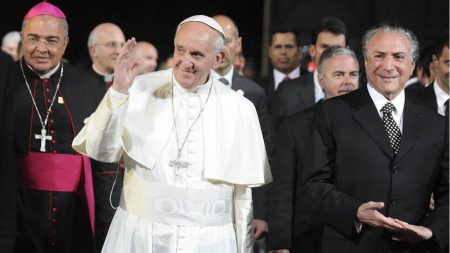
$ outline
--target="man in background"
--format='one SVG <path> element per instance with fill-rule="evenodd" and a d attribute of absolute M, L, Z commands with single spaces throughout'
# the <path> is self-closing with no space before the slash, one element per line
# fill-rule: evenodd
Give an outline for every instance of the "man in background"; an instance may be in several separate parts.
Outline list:
<path fill-rule="evenodd" d="M 144 41 L 139 41 L 141 42 L 137 42 L 137 44 L 135 48 L 134 49 L 134 53 L 136 54 L 137 60 L 136 65 L 137 63 L 137 75 L 154 72 L 156 70 L 158 63 L 158 52 L 155 46 L 152 44 L 148 42 Z"/>

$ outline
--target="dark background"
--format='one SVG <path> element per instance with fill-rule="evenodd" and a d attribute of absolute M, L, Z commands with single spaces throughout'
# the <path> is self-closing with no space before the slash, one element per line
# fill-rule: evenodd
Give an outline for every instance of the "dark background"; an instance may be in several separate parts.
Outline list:
<path fill-rule="evenodd" d="M 261 52 L 263 33 L 263 0 L 188 0 L 180 1 L 158 0 L 130 0 L 116 1 L 94 0 L 53 0 L 49 1 L 61 8 L 68 18 L 70 43 L 67 49 L 65 57 L 73 63 L 89 61 L 87 50 L 87 38 L 91 29 L 101 22 L 113 22 L 121 27 L 127 38 L 133 36 L 140 40 L 146 40 L 152 42 L 158 49 L 160 56 L 160 62 L 170 55 L 173 49 L 173 37 L 176 26 L 182 19 L 195 14 L 203 14 L 207 15 L 224 14 L 229 16 L 235 20 L 243 37 L 244 54 L 254 60 L 259 72 L 261 61 Z M 379 22 L 389 20 L 395 20 L 414 31 L 419 38 L 421 45 L 429 45 L 442 30 L 448 30 L 449 24 L 449 0 L 272 0 L 270 5 L 271 9 L 271 25 L 292 25 L 299 31 L 302 45 L 307 45 L 310 40 L 310 32 L 320 19 L 326 16 L 334 16 L 344 21 L 348 27 L 350 38 L 349 43 L 356 51 L 360 53 L 360 38 L 366 29 Z M 0 36 L 11 30 L 20 30 L 22 19 L 27 10 L 40 1 L 36 0 L 0 0 Z"/>

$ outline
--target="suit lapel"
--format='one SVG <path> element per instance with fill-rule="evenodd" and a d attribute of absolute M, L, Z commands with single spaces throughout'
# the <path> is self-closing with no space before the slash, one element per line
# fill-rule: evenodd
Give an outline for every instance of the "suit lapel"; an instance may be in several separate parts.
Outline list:
<path fill-rule="evenodd" d="M 240 89 L 242 89 L 241 84 L 238 78 L 239 78 L 238 74 L 235 72 L 233 72 L 232 81 L 232 83 L 231 88 L 236 91 Z"/>
<path fill-rule="evenodd" d="M 389 157 L 394 158 L 394 153 L 392 148 L 389 142 L 387 134 L 380 116 L 376 109 L 375 105 L 369 95 L 366 87 L 364 87 L 354 92 L 359 92 L 363 93 L 363 96 L 354 96 L 361 99 L 357 102 L 357 108 L 353 116 L 360 125 L 368 134 L 373 140 Z"/>
<path fill-rule="evenodd" d="M 415 107 L 407 95 L 405 102 L 405 106 L 403 114 L 403 125 L 402 138 L 400 143 L 400 147 L 397 155 L 397 159 L 401 159 L 409 150 L 418 139 L 421 133 L 424 126 L 424 122 L 420 118 L 420 113 L 417 112 Z"/>

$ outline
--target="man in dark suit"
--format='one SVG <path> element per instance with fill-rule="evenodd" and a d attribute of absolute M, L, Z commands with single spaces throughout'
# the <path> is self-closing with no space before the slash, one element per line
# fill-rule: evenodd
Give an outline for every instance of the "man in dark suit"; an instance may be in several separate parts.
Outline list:
<path fill-rule="evenodd" d="M 276 139 L 276 150 L 272 170 L 274 180 L 271 189 L 270 202 L 268 243 L 270 249 L 276 249 L 280 252 L 287 251 L 308 253 L 320 252 L 320 248 L 323 226 L 317 218 L 294 211 L 296 203 L 296 189 L 304 179 L 304 162 L 309 153 L 307 142 L 311 132 L 311 125 L 314 114 L 314 110 L 321 102 L 289 117 L 282 121 Z M 318 66 L 318 79 L 325 93 L 325 99 L 345 94 L 352 91 L 358 87 L 359 77 L 359 65 L 355 54 L 351 49 L 337 46 L 333 46 L 326 49 L 321 56 Z M 295 236 L 292 230 L 296 231 Z"/>
<path fill-rule="evenodd" d="M 322 89 L 318 80 L 318 73 L 316 70 L 311 74 L 303 75 L 298 78 L 292 79 L 281 83 L 278 90 L 275 93 L 271 102 L 271 113 L 274 126 L 276 130 L 282 118 L 292 115 L 312 105 L 324 97 Z M 320 56 L 325 49 L 331 46 L 346 46 L 347 42 L 346 37 L 347 30 L 345 24 L 341 21 L 332 17 L 328 17 L 320 21 L 322 22 L 313 30 L 309 47 L 309 53 L 317 67 Z"/>
<path fill-rule="evenodd" d="M 434 46 L 434 52 L 432 56 L 434 66 L 435 74 L 435 79 L 433 83 L 426 87 L 415 90 L 416 93 L 423 98 L 432 109 L 442 115 L 446 115 L 445 111 L 446 111 L 448 105 L 449 93 L 449 36 L 448 31 L 439 37 L 436 42 Z"/>
<path fill-rule="evenodd" d="M 224 51 L 225 55 L 220 65 L 216 70 L 217 78 L 219 80 L 225 85 L 231 88 L 251 101 L 254 105 L 257 111 L 267 151 L 270 159 L 270 142 L 271 126 L 269 121 L 267 100 L 265 96 L 264 91 L 260 86 L 251 80 L 236 73 L 233 68 L 234 57 L 238 57 L 238 52 L 240 52 L 241 42 L 241 37 L 239 37 L 237 26 L 235 24 L 229 17 L 222 15 L 212 17 L 221 25 L 225 34 L 225 40 Z M 253 188 L 254 219 L 255 218 L 253 226 L 255 238 L 258 239 L 262 237 L 268 229 L 267 218 L 267 196 L 266 187 Z"/>
<path fill-rule="evenodd" d="M 301 54 L 300 43 L 297 32 L 293 29 L 288 27 L 278 27 L 271 32 L 269 44 L 268 53 L 273 69 L 268 75 L 258 80 L 258 82 L 264 89 L 268 98 L 269 106 L 271 106 L 273 95 L 278 88 L 280 83 L 286 80 L 297 78 L 301 75 L 300 65 L 301 59 Z"/>
<path fill-rule="evenodd" d="M 448 139 L 445 119 L 431 110 L 417 98 L 404 92 L 404 86 L 413 71 L 418 52 L 418 43 L 416 38 L 410 31 L 387 23 L 368 30 L 363 39 L 363 49 L 368 85 L 349 94 L 324 101 L 315 115 L 312 143 L 313 152 L 307 162 L 307 180 L 297 196 L 303 211 L 319 215 L 327 225 L 324 230 L 322 252 L 344 253 L 361 252 L 426 252 L 432 250 L 443 250 L 448 244 L 448 183 Z M 431 213 L 427 212 L 432 192 L 435 198 L 435 210 Z"/>
<path fill-rule="evenodd" d="M 2 196 L 0 199 L 0 249 L 6 253 L 13 253 L 14 251 L 16 231 L 16 206 L 17 184 L 17 174 L 15 168 L 15 157 L 13 153 L 11 117 L 9 107 L 11 101 L 10 90 L 7 86 L 9 79 L 12 62 L 12 58 L 7 54 L 0 50 L 0 73 L 0 119 L 2 123 L 0 126 L 0 155 L 0 195 Z"/>

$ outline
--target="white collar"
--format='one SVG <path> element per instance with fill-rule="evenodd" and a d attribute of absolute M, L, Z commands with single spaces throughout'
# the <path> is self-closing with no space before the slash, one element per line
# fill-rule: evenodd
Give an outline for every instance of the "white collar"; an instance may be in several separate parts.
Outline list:
<path fill-rule="evenodd" d="M 49 71 L 42 75 L 36 72 L 30 65 L 26 64 L 29 69 L 38 75 L 39 75 L 40 79 L 47 79 L 51 77 L 58 69 L 61 63 L 59 61 L 58 65 Z"/>
<path fill-rule="evenodd" d="M 187 89 L 183 87 L 179 83 L 175 78 L 175 77 L 172 72 L 172 78 L 174 86 L 174 93 L 175 97 L 180 95 L 191 94 L 208 94 L 209 92 L 209 88 L 213 83 L 214 82 L 220 82 L 215 78 L 213 77 L 214 73 L 213 74 L 214 70 L 210 70 L 210 73 L 207 82 L 201 85 L 195 87 L 191 89 Z"/>
<path fill-rule="evenodd" d="M 320 85 L 318 78 L 318 73 L 317 69 L 315 70 L 314 70 L 313 74 L 314 88 L 314 92 L 315 102 L 318 102 L 319 100 L 324 98 L 325 96 L 324 92 L 321 86 Z"/>
<path fill-rule="evenodd" d="M 436 96 L 437 102 L 438 107 L 442 107 L 447 100 L 448 100 L 450 96 L 439 86 L 437 79 L 436 79 L 433 84 L 434 91 Z"/>
<path fill-rule="evenodd" d="M 404 89 L 392 100 L 390 101 L 380 93 L 376 90 L 374 89 L 370 83 L 368 83 L 367 86 L 369 94 L 373 101 L 381 117 L 381 113 L 380 111 L 384 105 L 388 102 L 391 102 L 394 106 L 396 110 L 392 113 L 400 117 L 402 116 L 405 102 L 405 94 Z"/>
<path fill-rule="evenodd" d="M 98 71 L 98 67 L 97 69 L 94 63 L 92 66 L 92 67 L 94 71 L 95 72 L 100 75 L 104 77 L 104 81 L 107 82 L 111 82 L 113 79 L 114 73 L 102 73 L 99 69 Z"/>
<path fill-rule="evenodd" d="M 286 74 L 285 74 L 274 68 L 273 70 L 274 84 L 275 84 L 274 88 L 277 89 L 279 84 L 281 83 L 286 76 Z M 294 69 L 294 70 L 290 72 L 287 76 L 291 79 L 294 79 L 300 77 L 300 68 L 299 66 Z"/>
<path fill-rule="evenodd" d="M 229 85 L 227 86 L 231 88 L 232 84 L 232 79 L 234 72 L 234 68 L 232 67 L 226 74 L 222 76 L 215 71 L 213 71 L 213 73 L 214 77 L 218 80 L 220 78 L 224 78 L 228 81 Z"/>

